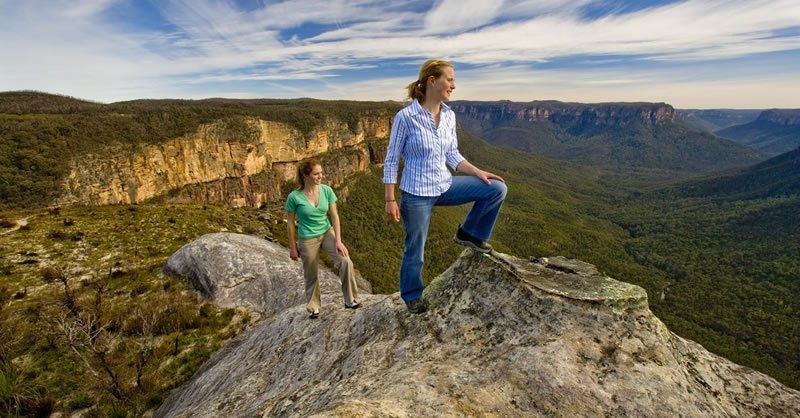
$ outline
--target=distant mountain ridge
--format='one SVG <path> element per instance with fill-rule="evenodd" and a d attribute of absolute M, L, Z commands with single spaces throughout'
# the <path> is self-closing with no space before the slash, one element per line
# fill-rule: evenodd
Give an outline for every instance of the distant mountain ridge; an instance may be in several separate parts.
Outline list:
<path fill-rule="evenodd" d="M 763 121 L 769 121 L 780 125 L 789 126 L 800 125 L 800 109 L 771 109 L 761 113 L 757 119 Z"/>
<path fill-rule="evenodd" d="M 770 109 L 762 112 L 756 120 L 745 124 L 734 126 L 718 131 L 717 135 L 749 146 L 757 150 L 773 155 L 786 152 L 800 146 L 800 109 Z"/>
<path fill-rule="evenodd" d="M 587 104 L 546 101 L 519 103 L 505 101 L 488 102 L 455 101 L 450 104 L 464 129 L 492 143 L 547 157 L 593 165 L 665 170 L 683 175 L 752 164 L 764 159 L 759 152 L 709 134 L 692 130 L 680 122 L 673 107 L 664 103 L 611 103 Z"/>
<path fill-rule="evenodd" d="M 676 109 L 679 119 L 687 125 L 697 130 L 712 133 L 733 126 L 753 122 L 763 110 L 749 109 Z"/>
<path fill-rule="evenodd" d="M 662 103 L 604 103 L 594 104 L 572 103 L 553 101 L 535 101 L 524 103 L 505 101 L 489 102 L 455 101 L 450 103 L 451 107 L 456 113 L 475 119 L 495 123 L 512 120 L 531 122 L 551 122 L 564 127 L 572 128 L 577 126 L 586 127 L 591 125 L 610 127 L 625 127 L 637 122 L 649 125 L 660 125 L 675 121 L 676 115 L 672 106 Z"/>

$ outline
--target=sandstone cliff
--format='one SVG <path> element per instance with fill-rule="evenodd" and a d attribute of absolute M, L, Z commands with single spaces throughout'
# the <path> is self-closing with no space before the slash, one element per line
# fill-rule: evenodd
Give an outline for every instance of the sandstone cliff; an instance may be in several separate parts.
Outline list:
<path fill-rule="evenodd" d="M 72 163 L 70 172 L 62 186 L 63 191 L 60 203 L 104 204 L 125 203 L 137 203 L 168 193 L 203 202 L 257 207 L 266 202 L 281 199 L 280 184 L 293 179 L 297 162 L 313 156 L 336 155 L 328 169 L 328 182 L 336 184 L 354 172 L 365 170 L 371 162 L 382 162 L 379 146 L 374 145 L 387 140 L 390 127 L 390 115 L 360 117 L 354 130 L 345 121 L 329 118 L 307 136 L 288 124 L 251 118 L 247 120 L 249 133 L 231 136 L 220 123 L 201 125 L 195 133 L 157 145 L 143 145 L 134 151 L 118 152 L 114 157 L 89 155 Z"/>
<path fill-rule="evenodd" d="M 672 334 L 649 310 L 644 289 L 603 276 L 592 265 L 562 258 L 524 260 L 501 254 L 481 255 L 466 250 L 450 268 L 427 287 L 425 297 L 432 305 L 428 314 L 409 316 L 398 295 L 361 295 L 365 306 L 357 311 L 343 310 L 334 277 L 325 275 L 322 317 L 309 321 L 302 304 L 280 310 L 234 340 L 213 356 L 191 381 L 174 391 L 157 412 L 156 416 L 316 416 L 403 417 L 440 416 L 643 416 L 652 417 L 799 416 L 800 392 L 786 388 L 773 379 L 709 353 L 699 345 Z M 196 260 L 198 270 L 211 271 L 217 265 L 230 266 L 208 280 L 230 284 L 230 278 L 255 276 L 246 264 L 230 263 L 210 253 Z M 254 301 L 239 300 L 239 304 L 273 304 L 286 299 L 284 292 L 273 292 L 267 299 L 259 292 L 245 292 L 254 296 Z M 285 255 L 273 258 L 271 271 L 281 270 L 291 263 Z M 276 245 L 252 239 L 250 251 L 265 252 Z M 215 239 L 231 244 L 237 240 L 217 235 Z"/>
<path fill-rule="evenodd" d="M 613 127 L 624 127 L 638 121 L 647 125 L 662 125 L 666 123 L 672 123 L 676 121 L 676 113 L 672 106 L 664 103 L 608 103 L 592 104 L 568 103 L 553 101 L 537 101 L 526 103 L 503 101 L 491 102 L 454 101 L 451 106 L 456 113 L 475 119 L 495 123 L 500 121 L 515 120 L 530 122 L 543 122 L 547 121 L 560 125 L 587 125 Z"/>

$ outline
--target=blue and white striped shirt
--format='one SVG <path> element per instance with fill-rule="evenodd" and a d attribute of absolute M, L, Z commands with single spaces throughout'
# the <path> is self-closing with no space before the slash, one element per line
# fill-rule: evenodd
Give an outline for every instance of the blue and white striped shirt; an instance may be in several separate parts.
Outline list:
<path fill-rule="evenodd" d="M 383 184 L 396 184 L 400 156 L 404 157 L 404 166 L 400 186 L 401 190 L 419 196 L 439 196 L 448 190 L 452 182 L 452 176 L 445 163 L 454 169 L 465 159 L 458 151 L 455 114 L 446 104 L 441 103 L 440 122 L 438 129 L 430 112 L 423 108 L 415 99 L 411 104 L 400 111 L 395 117 L 392 127 L 388 148 L 384 163 Z"/>

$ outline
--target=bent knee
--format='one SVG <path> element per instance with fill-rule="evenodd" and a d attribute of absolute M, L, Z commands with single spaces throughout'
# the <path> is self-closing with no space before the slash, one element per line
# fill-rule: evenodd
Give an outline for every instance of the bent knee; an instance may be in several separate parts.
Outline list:
<path fill-rule="evenodd" d="M 501 198 L 505 198 L 508 189 L 506 184 L 504 182 L 494 179 L 490 180 L 490 185 L 496 192 Z"/>

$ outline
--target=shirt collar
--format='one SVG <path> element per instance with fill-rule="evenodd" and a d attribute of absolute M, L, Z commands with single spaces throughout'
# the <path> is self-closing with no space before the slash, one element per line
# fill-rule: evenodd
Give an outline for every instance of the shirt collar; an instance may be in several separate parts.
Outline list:
<path fill-rule="evenodd" d="M 413 99 L 413 101 L 411 105 L 412 111 L 412 115 L 416 115 L 424 111 L 425 110 L 421 105 L 418 100 L 419 99 Z M 449 106 L 444 102 L 442 102 L 441 105 L 441 112 L 444 113 L 451 112 L 451 110 Z"/>

